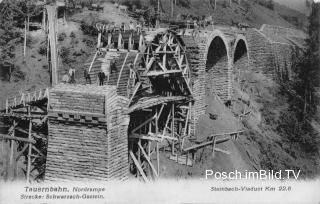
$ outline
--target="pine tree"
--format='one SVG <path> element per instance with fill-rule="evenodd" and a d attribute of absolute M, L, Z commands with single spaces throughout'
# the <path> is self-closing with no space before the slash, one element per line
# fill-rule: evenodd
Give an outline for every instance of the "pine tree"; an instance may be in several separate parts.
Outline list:
<path fill-rule="evenodd" d="M 319 50 L 320 42 L 320 3 L 313 3 L 312 9 L 311 13 L 309 17 L 309 33 L 306 43 L 307 48 L 301 60 L 296 67 L 295 71 L 296 75 L 294 82 L 294 89 L 300 98 L 300 104 L 298 101 L 299 106 L 301 119 L 305 119 L 308 117 L 312 117 L 315 112 L 317 105 L 318 101 L 316 97 L 316 88 L 320 86 L 319 82 L 320 78 L 319 76 L 320 66 L 320 48 Z"/>
<path fill-rule="evenodd" d="M 313 3 L 312 10 L 309 20 L 309 25 L 308 38 L 306 41 L 306 48 L 303 55 L 296 65 L 293 70 L 295 75 L 291 83 L 291 90 L 294 92 L 290 92 L 288 103 L 289 103 L 289 108 L 281 114 L 281 116 L 278 127 L 279 131 L 285 134 L 288 139 L 293 143 L 297 143 L 307 152 L 316 154 L 318 151 L 320 142 L 318 130 L 315 130 L 312 124 L 316 118 L 317 108 L 319 101 L 317 97 L 317 89 L 319 86 L 320 79 L 319 75 L 320 69 L 320 52 L 319 48 L 320 38 L 320 3 Z"/>
<path fill-rule="evenodd" d="M 8 74 L 8 79 L 10 82 L 12 70 L 14 69 L 15 47 L 19 40 L 20 40 L 19 36 L 20 36 L 16 29 L 16 22 L 15 20 L 16 14 L 13 7 L 11 3 L 9 3 L 9 0 L 4 0 L 4 1 L 0 3 L 0 37 L 1 35 L 0 42 L 0 46 L 1 50 L 0 55 L 0 66 L 2 73 L 7 74 Z"/>

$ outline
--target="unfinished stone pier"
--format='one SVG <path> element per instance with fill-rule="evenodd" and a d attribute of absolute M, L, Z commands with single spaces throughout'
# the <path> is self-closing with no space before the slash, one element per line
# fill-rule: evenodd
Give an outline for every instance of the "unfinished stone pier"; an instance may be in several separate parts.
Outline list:
<path fill-rule="evenodd" d="M 129 121 L 129 117 L 126 112 L 128 100 L 122 97 L 117 95 L 115 87 L 109 86 L 98 86 L 70 85 L 60 84 L 50 90 L 48 116 L 49 114 L 49 132 L 45 180 L 75 180 L 88 179 L 93 180 L 128 179 L 128 147 L 127 132 Z"/>

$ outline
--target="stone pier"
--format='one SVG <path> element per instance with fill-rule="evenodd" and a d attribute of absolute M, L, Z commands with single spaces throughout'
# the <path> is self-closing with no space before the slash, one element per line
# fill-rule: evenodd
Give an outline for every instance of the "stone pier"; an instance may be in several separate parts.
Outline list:
<path fill-rule="evenodd" d="M 128 163 L 128 145 L 127 130 L 129 122 L 129 117 L 127 114 L 128 99 L 121 96 L 117 95 L 115 86 L 74 85 L 70 84 L 59 84 L 50 91 L 49 102 L 49 132 L 47 156 L 45 175 L 46 180 L 123 180 L 127 179 L 129 174 Z"/>

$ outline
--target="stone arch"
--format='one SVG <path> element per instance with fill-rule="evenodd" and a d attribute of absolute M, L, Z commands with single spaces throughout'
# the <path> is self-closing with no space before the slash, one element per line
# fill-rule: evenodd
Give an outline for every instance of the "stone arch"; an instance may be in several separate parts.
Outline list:
<path fill-rule="evenodd" d="M 221 101 L 226 101 L 230 99 L 231 95 L 231 86 L 232 82 L 231 80 L 232 66 L 232 62 L 230 52 L 230 48 L 229 43 L 225 35 L 219 30 L 214 30 L 211 34 L 208 39 L 207 44 L 205 60 L 206 59 L 205 71 L 206 73 L 206 94 L 215 94 L 219 96 L 223 100 Z"/>
<path fill-rule="evenodd" d="M 248 43 L 244 35 L 238 35 L 235 41 L 233 49 L 233 81 L 240 83 L 244 76 L 246 72 L 250 70 L 250 57 Z"/>

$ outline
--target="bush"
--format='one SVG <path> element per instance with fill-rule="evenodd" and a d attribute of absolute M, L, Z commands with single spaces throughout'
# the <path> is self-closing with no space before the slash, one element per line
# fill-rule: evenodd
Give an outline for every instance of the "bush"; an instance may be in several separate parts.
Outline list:
<path fill-rule="evenodd" d="M 14 81 L 17 82 L 21 80 L 25 80 L 25 73 L 20 70 L 20 67 L 16 66 L 13 72 Z"/>
<path fill-rule="evenodd" d="M 47 48 L 46 44 L 43 44 L 39 46 L 38 52 L 39 54 L 44 56 L 47 55 Z"/>
<path fill-rule="evenodd" d="M 63 46 L 63 48 L 62 46 L 59 52 L 59 54 L 61 58 L 63 63 L 69 63 L 70 61 L 70 57 L 69 59 L 70 53 L 70 49 L 66 47 Z"/>
<path fill-rule="evenodd" d="M 27 38 L 26 43 L 27 47 L 31 47 L 32 43 L 33 43 L 33 39 L 31 35 L 27 35 Z"/>
<path fill-rule="evenodd" d="M 63 31 L 62 33 L 59 33 L 58 36 L 58 41 L 64 41 L 65 37 L 66 39 L 66 35 Z"/>
<path fill-rule="evenodd" d="M 70 38 L 76 38 L 76 36 L 74 32 L 72 31 L 70 34 Z"/>

